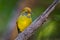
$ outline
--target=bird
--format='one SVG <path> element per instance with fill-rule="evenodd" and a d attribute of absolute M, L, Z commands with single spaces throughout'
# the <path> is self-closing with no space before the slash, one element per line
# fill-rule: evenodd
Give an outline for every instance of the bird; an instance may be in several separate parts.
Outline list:
<path fill-rule="evenodd" d="M 18 18 L 16 22 L 17 30 L 18 28 L 18 33 L 22 32 L 32 23 L 32 19 L 31 14 L 32 14 L 31 9 L 30 7 L 25 7 L 21 12 L 19 17 Z"/>

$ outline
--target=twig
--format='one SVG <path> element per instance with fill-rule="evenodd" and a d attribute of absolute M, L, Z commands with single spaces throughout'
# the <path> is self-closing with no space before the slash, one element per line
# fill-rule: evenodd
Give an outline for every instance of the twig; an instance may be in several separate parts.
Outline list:
<path fill-rule="evenodd" d="M 54 0 L 54 1 L 42 14 L 42 15 L 37 18 L 27 29 L 22 32 L 23 33 L 18 34 L 17 38 L 14 40 L 26 40 L 31 36 L 32 36 L 34 32 L 38 27 L 42 25 L 43 22 L 44 24 L 44 22 L 50 13 L 53 11 L 59 0 Z"/>

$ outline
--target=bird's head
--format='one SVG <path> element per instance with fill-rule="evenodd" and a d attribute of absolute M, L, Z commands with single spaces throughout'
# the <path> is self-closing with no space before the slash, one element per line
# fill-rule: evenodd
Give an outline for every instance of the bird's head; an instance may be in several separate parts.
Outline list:
<path fill-rule="evenodd" d="M 31 15 L 31 8 L 27 7 L 26 7 L 22 10 L 22 14 L 30 17 Z"/>

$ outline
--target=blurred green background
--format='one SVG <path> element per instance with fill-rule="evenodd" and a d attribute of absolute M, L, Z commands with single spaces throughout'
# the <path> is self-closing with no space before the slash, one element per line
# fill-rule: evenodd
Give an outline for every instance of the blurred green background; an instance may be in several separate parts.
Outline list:
<path fill-rule="evenodd" d="M 12 14 L 12 12 L 14 9 L 18 0 L 0 0 L 0 38 L 2 38 L 3 34 L 8 30 L 6 30 L 7 26 L 8 23 Z M 0 40 L 1 40 L 2 39 L 0 39 Z"/>
<path fill-rule="evenodd" d="M 28 0 L 29 1 L 25 0 L 0 0 L 0 38 L 4 38 L 2 37 L 3 35 L 7 30 L 7 27 L 9 26 L 7 26 L 9 22 L 13 16 L 11 16 L 15 14 L 11 12 L 15 11 L 13 10 L 16 10 L 16 8 L 21 7 L 23 7 L 23 4 L 25 7 L 26 3 L 25 5 L 24 2 L 28 2 L 28 5 L 26 6 L 30 6 L 32 9 L 32 17 L 33 21 L 41 14 L 45 11 L 45 9 L 54 1 L 52 0 L 30 0 L 30 1 Z M 60 40 L 59 37 L 60 39 L 60 5 L 58 4 L 53 12 L 50 14 L 48 19 L 47 22 L 46 22 L 39 28 L 35 31 L 34 35 L 32 35 L 32 37 L 28 39 L 31 40 L 55 40 L 59 39 Z M 32 1 L 32 3 L 30 2 L 31 1 Z M 18 1 L 19 1 L 19 2 L 18 3 Z M 21 3 L 20 4 L 20 2 L 21 2 Z"/>

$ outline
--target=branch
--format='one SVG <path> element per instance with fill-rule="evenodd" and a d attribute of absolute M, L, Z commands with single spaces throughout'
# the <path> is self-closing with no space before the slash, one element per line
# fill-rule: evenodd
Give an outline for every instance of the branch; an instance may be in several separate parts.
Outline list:
<path fill-rule="evenodd" d="M 27 29 L 22 32 L 23 33 L 18 34 L 17 38 L 14 40 L 26 40 L 31 36 L 32 36 L 34 32 L 38 27 L 42 25 L 43 22 L 44 24 L 44 22 L 51 12 L 53 11 L 59 0 L 54 0 L 54 1 L 42 14 L 42 15 L 37 18 Z"/>

